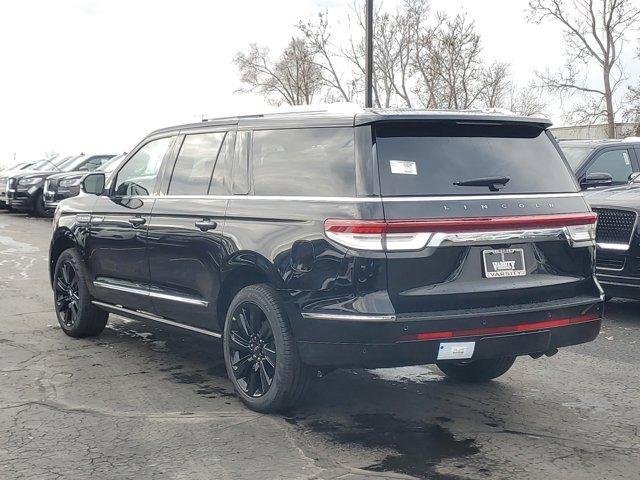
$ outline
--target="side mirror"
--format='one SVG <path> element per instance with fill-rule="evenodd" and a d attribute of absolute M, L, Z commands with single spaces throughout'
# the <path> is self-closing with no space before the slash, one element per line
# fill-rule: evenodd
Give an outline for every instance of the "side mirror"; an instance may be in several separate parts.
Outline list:
<path fill-rule="evenodd" d="M 588 174 L 580 180 L 580 185 L 582 189 L 586 189 L 596 187 L 611 186 L 613 182 L 613 177 L 609 173 L 601 172 L 593 172 Z"/>
<path fill-rule="evenodd" d="M 104 191 L 105 183 L 105 173 L 91 173 L 84 176 L 81 184 L 81 188 L 82 192 L 89 194 L 97 195 L 101 195 Z"/>
<path fill-rule="evenodd" d="M 640 183 L 640 172 L 634 172 L 630 174 L 628 178 L 629 182 L 636 183 Z"/>

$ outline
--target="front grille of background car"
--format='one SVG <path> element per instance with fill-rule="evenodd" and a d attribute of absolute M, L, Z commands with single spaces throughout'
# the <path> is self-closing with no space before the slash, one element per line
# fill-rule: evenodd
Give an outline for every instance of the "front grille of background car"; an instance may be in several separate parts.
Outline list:
<path fill-rule="evenodd" d="M 625 263 L 626 258 L 625 254 L 609 252 L 598 250 L 596 256 L 596 267 L 599 269 L 615 270 L 618 271 L 623 270 Z"/>
<path fill-rule="evenodd" d="M 630 243 L 636 219 L 636 212 L 623 210 L 600 208 L 595 208 L 592 210 L 598 214 L 596 233 L 596 241 L 599 243 L 628 244 Z"/>

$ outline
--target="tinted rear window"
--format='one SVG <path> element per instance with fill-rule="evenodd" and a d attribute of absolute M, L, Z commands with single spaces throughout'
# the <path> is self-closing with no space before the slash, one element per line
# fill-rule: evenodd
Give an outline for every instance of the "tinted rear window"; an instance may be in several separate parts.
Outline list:
<path fill-rule="evenodd" d="M 256 195 L 340 196 L 354 196 L 355 190 L 354 128 L 308 128 L 306 129 L 271 130 L 255 131 L 253 135 L 253 146 L 252 151 L 254 188 Z"/>
<path fill-rule="evenodd" d="M 472 124 L 461 122 L 418 122 L 410 123 L 376 124 L 375 128 L 382 194 L 388 196 L 450 195 L 496 193 L 501 194 L 573 192 L 577 190 L 573 176 L 545 130 L 534 125 L 502 124 Z M 508 177 L 509 181 L 496 192 L 491 192 L 488 186 L 457 186 L 453 183 L 488 177 Z"/>

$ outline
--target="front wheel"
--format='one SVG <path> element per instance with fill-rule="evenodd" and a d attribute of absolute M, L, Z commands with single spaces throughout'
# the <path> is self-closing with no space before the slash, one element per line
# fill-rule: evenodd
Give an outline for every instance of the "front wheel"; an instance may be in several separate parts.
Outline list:
<path fill-rule="evenodd" d="M 239 292 L 232 301 L 227 314 L 223 336 L 225 365 L 229 376 L 240 399 L 252 410 L 265 413 L 277 412 L 294 406 L 302 400 L 311 379 L 310 370 L 300 360 L 295 343 L 288 324 L 285 311 L 275 290 L 269 284 L 259 284 L 246 287 Z"/>
<path fill-rule="evenodd" d="M 37 197 L 35 201 L 34 208 L 33 212 L 36 216 L 43 217 L 49 216 L 50 212 L 45 206 L 45 203 L 44 196 L 41 192 Z"/>
<path fill-rule="evenodd" d="M 501 358 L 476 360 L 470 361 L 446 361 L 437 363 L 438 368 L 449 377 L 462 382 L 475 383 L 482 383 L 498 377 L 507 372 L 513 365 L 516 357 L 499 357 Z"/>
<path fill-rule="evenodd" d="M 54 306 L 59 323 L 63 331 L 69 336 L 78 338 L 98 335 L 103 331 L 108 319 L 108 313 L 92 304 L 92 299 L 86 284 L 85 276 L 82 267 L 82 260 L 78 252 L 74 249 L 68 249 L 63 252 L 58 259 L 55 267 L 53 280 L 54 296 Z"/>

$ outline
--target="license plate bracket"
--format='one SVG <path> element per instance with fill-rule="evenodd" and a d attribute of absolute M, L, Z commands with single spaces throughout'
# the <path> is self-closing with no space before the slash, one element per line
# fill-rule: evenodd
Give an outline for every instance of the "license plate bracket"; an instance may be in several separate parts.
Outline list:
<path fill-rule="evenodd" d="M 486 278 L 497 278 L 523 276 L 526 275 L 524 252 L 523 248 L 507 248 L 505 249 L 491 249 L 482 251 L 484 270 L 484 274 Z"/>

